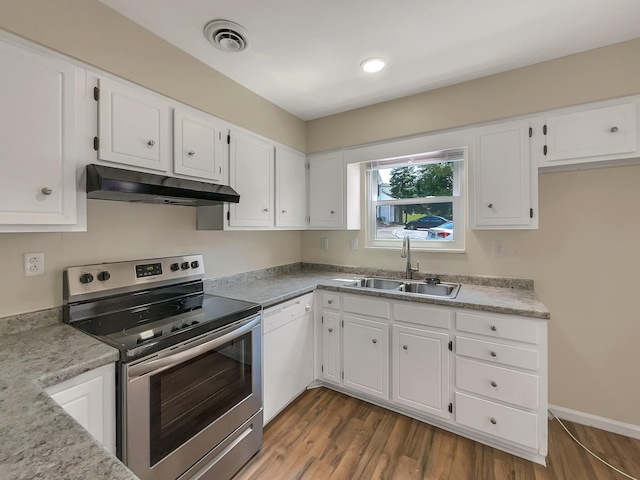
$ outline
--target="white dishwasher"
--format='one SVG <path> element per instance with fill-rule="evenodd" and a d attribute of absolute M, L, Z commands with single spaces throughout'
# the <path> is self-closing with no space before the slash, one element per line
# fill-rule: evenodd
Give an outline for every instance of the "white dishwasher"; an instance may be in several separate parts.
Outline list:
<path fill-rule="evenodd" d="M 314 359 L 312 306 L 313 302 L 313 292 L 265 309 L 263 313 L 263 367 L 264 421 L 265 425 L 298 396 L 313 381 L 314 375 L 313 365 Z"/>

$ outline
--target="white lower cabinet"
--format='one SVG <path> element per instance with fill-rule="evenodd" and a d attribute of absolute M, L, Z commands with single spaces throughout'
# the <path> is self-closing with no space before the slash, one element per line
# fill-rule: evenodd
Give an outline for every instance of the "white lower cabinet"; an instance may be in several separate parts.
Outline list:
<path fill-rule="evenodd" d="M 54 400 L 110 452 L 115 455 L 116 451 L 115 438 L 116 415 L 115 410 L 115 364 L 109 364 L 86 372 L 50 387 L 44 391 Z"/>
<path fill-rule="evenodd" d="M 544 464 L 547 450 L 547 320 L 469 310 L 464 310 L 410 301 L 397 301 L 376 296 L 347 294 L 319 290 L 317 304 L 323 308 L 319 316 L 318 359 L 323 364 L 317 370 L 317 379 L 326 385 L 354 395 L 491 446 L 539 463 Z"/>

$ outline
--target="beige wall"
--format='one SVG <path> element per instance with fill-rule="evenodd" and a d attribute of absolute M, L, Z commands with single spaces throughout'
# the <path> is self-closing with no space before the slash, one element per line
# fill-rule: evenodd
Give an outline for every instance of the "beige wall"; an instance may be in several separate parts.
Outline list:
<path fill-rule="evenodd" d="M 640 204 L 640 166 L 622 167 L 539 175 L 540 229 L 532 231 L 467 231 L 467 252 L 463 254 L 415 253 L 414 259 L 420 261 L 423 271 L 515 276 L 534 279 L 536 292 L 551 312 L 552 318 L 549 324 L 549 403 L 601 416 L 640 425 L 640 389 L 636 369 L 640 362 L 640 349 L 635 345 L 640 337 L 640 316 L 637 306 L 638 273 L 640 269 L 640 218 L 636 210 Z M 350 146 L 420 133 L 434 131 L 576 104 L 640 93 L 640 43 L 640 39 L 465 83 L 308 122 L 308 148 L 310 152 Z M 304 232 L 302 236 L 302 261 L 402 269 L 405 264 L 398 251 L 364 250 L 364 232 Z M 499 259 L 492 255 L 492 240 L 507 241 L 509 256 Z M 322 251 L 319 246 L 321 237 L 329 237 L 330 251 Z M 349 240 L 358 237 L 361 250 L 350 251 Z"/>

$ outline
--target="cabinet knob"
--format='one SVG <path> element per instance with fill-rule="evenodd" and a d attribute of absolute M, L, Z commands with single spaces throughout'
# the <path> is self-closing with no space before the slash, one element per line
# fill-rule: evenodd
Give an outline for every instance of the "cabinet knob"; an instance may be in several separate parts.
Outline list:
<path fill-rule="evenodd" d="M 44 187 L 41 189 L 41 193 L 45 195 L 50 195 L 54 192 L 53 191 L 50 187 Z"/>
<path fill-rule="evenodd" d="M 496 357 L 497 355 L 498 354 L 494 351 L 491 351 L 490 354 L 492 357 Z"/>
<path fill-rule="evenodd" d="M 154 147 L 155 145 L 155 141 L 153 140 L 149 140 L 147 143 L 148 146 L 150 147 Z"/>
<path fill-rule="evenodd" d="M 333 300 L 328 300 L 327 302 L 330 306 L 333 302 Z"/>
<path fill-rule="evenodd" d="M 333 332 L 333 328 L 329 328 L 328 330 L 330 334 L 331 333 Z"/>
<path fill-rule="evenodd" d="M 188 154 L 189 157 L 191 157 L 195 156 L 195 152 L 193 151 L 189 151 Z"/>
<path fill-rule="evenodd" d="M 268 208 L 264 208 L 263 211 L 263 212 L 267 212 L 270 210 Z"/>
<path fill-rule="evenodd" d="M 491 325 L 490 327 L 491 331 L 495 331 L 494 332 L 498 329 L 497 328 L 495 325 Z"/>
<path fill-rule="evenodd" d="M 408 346 L 407 345 L 403 345 L 402 349 L 406 351 L 407 349 L 408 351 Z"/>
<path fill-rule="evenodd" d="M 287 210 L 285 209 L 281 211 L 283 212 L 281 213 L 286 214 L 287 212 Z"/>
<path fill-rule="evenodd" d="M 372 339 L 372 343 L 375 344 L 377 343 L 377 339 L 373 338 L 375 339 Z"/>
<path fill-rule="evenodd" d="M 497 420 L 495 418 L 491 418 L 490 421 L 493 425 L 496 425 L 497 424 Z"/>
<path fill-rule="evenodd" d="M 330 213 L 333 214 L 336 212 L 333 210 L 331 210 Z"/>
<path fill-rule="evenodd" d="M 491 203 L 490 203 L 486 206 L 489 208 L 493 208 L 493 204 Z"/>
<path fill-rule="evenodd" d="M 496 388 L 497 387 L 497 383 L 495 381 L 491 381 L 491 383 L 490 383 L 492 387 Z"/>
<path fill-rule="evenodd" d="M 610 128 L 610 132 L 615 133 L 619 131 L 618 127 L 616 126 L 614 126 Z"/>

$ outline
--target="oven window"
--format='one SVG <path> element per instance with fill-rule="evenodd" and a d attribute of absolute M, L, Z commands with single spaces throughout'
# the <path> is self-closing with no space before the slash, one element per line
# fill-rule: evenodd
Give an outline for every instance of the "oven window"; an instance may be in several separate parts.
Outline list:
<path fill-rule="evenodd" d="M 150 455 L 151 465 L 155 464 L 227 412 L 252 393 L 252 347 L 251 332 L 216 349 L 152 376 L 150 380 Z"/>

